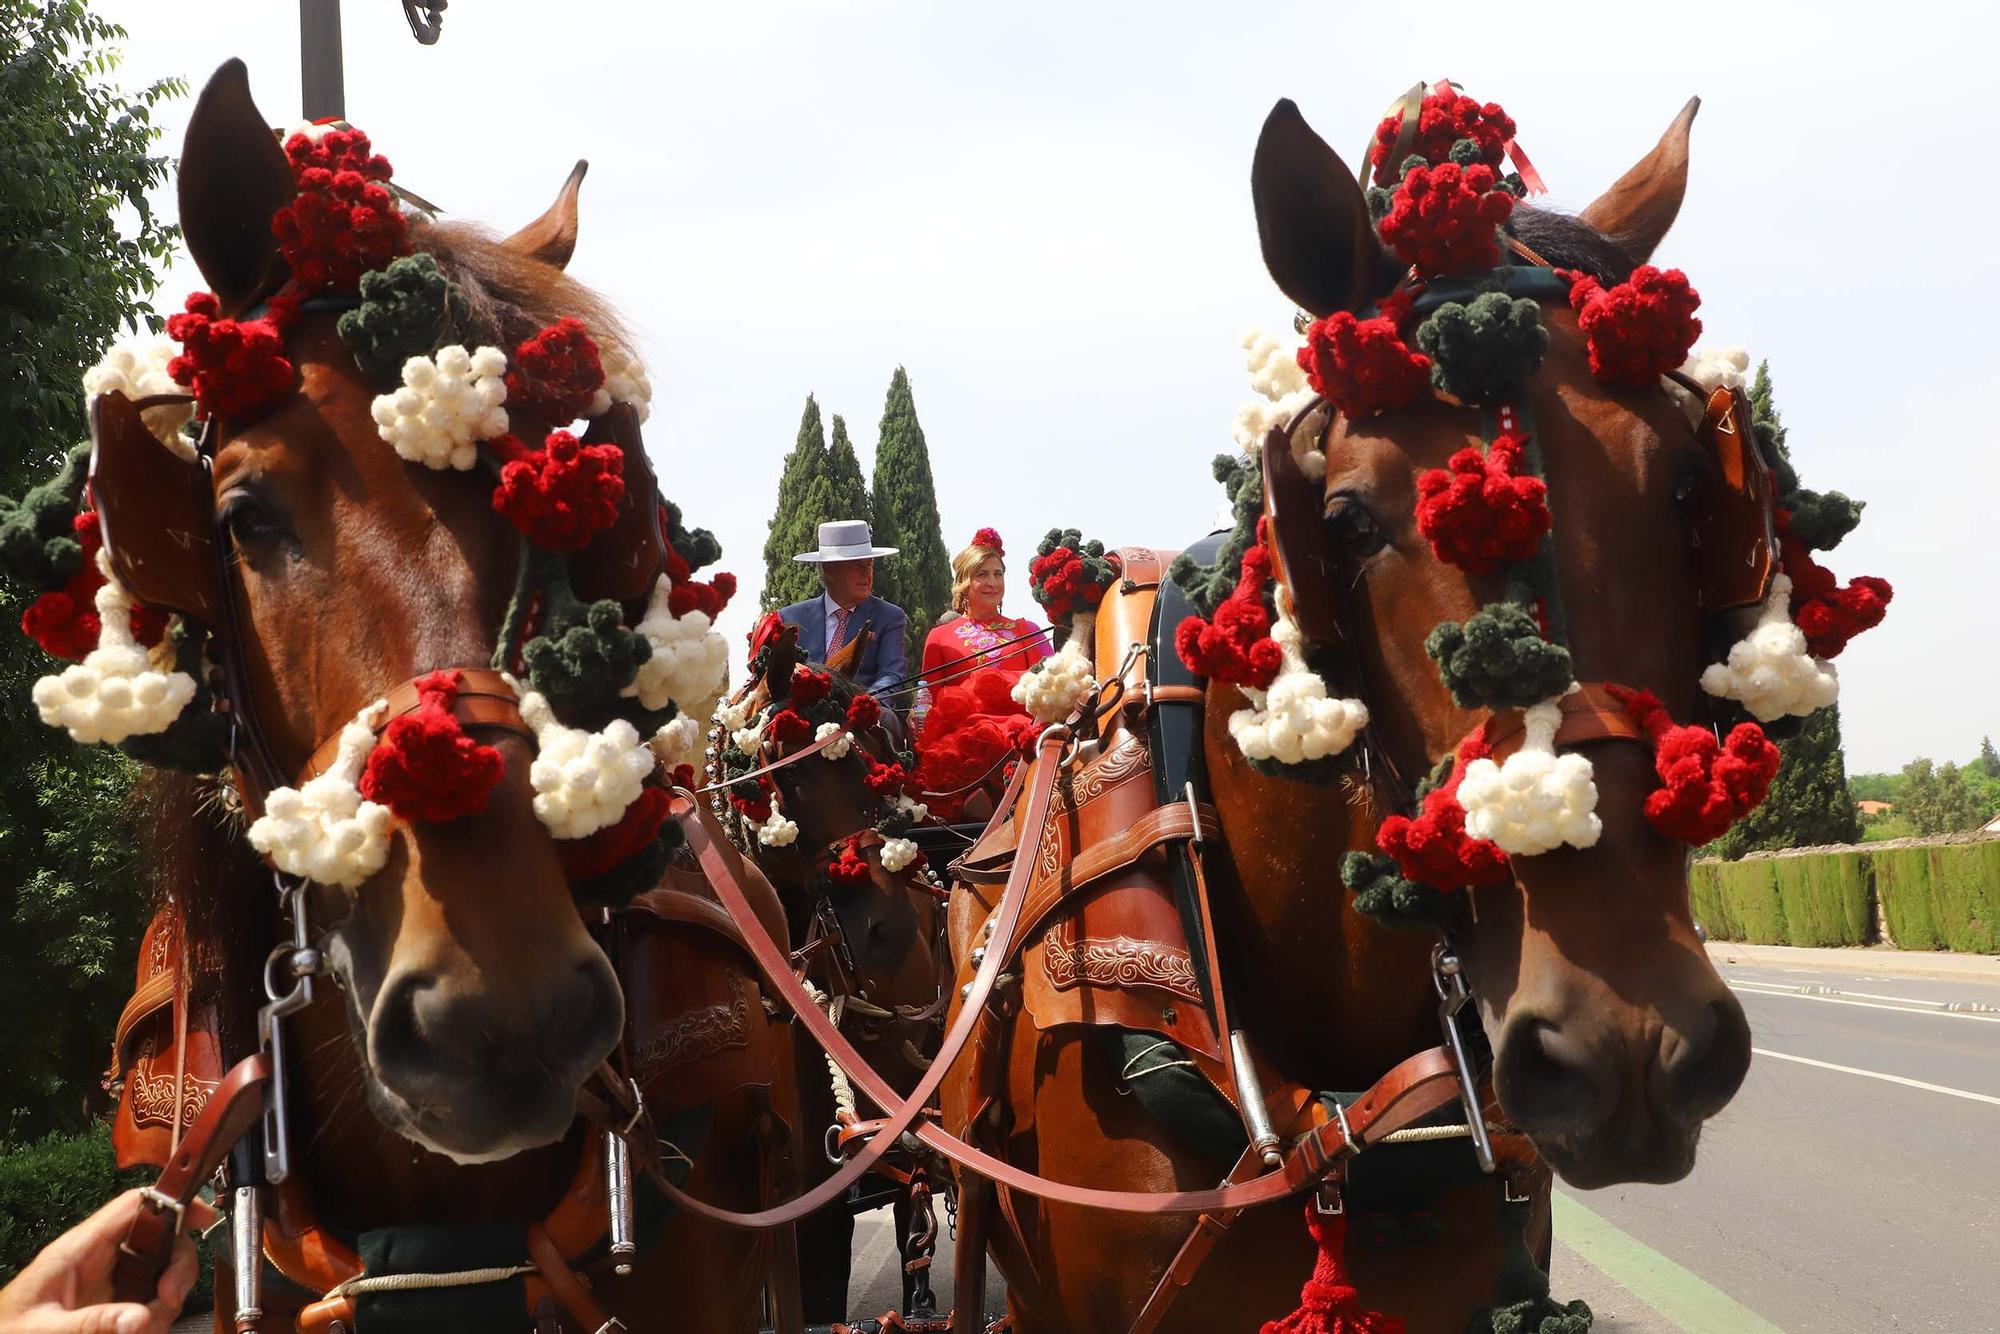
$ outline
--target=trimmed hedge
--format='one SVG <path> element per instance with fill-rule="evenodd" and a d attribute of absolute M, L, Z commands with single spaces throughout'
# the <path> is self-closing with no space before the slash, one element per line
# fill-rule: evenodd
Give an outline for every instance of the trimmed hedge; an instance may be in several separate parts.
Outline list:
<path fill-rule="evenodd" d="M 108 1125 L 101 1125 L 77 1137 L 53 1134 L 32 1143 L 0 1146 L 0 1284 L 10 1280 L 41 1248 L 127 1187 L 149 1182 L 154 1174 L 143 1169 L 120 1174 L 115 1165 Z"/>
<path fill-rule="evenodd" d="M 1961 840 L 1889 847 L 1855 847 L 1754 857 L 1735 862 L 1700 860 L 1689 869 L 1693 913 L 1714 939 L 1800 946 L 1857 946 L 1875 939 L 1874 910 L 1879 900 L 1888 936 L 1901 949 L 2000 954 L 2000 840 Z"/>

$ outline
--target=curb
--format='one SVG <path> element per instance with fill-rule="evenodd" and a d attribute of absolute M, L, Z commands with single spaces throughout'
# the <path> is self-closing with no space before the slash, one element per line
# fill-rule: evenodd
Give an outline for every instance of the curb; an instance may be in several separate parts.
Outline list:
<path fill-rule="evenodd" d="M 1708 941 L 1706 947 L 1712 962 L 1860 973 L 1917 978 L 1976 981 L 2000 986 L 2000 957 L 1942 952 L 1907 951 L 1882 947 L 1819 948 L 1775 946 L 1730 942 Z"/>

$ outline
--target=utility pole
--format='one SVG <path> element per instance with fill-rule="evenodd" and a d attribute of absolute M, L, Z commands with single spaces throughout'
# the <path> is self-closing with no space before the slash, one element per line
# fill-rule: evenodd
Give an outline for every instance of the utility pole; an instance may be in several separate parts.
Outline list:
<path fill-rule="evenodd" d="M 299 0 L 302 106 L 303 117 L 309 121 L 345 118 L 344 85 L 340 13 L 340 0 Z"/>

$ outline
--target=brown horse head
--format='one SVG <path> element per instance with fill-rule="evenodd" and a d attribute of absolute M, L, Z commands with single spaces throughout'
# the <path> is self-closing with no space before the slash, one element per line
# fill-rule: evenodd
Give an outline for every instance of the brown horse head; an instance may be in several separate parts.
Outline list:
<path fill-rule="evenodd" d="M 1653 831 L 1641 809 L 1657 779 L 1646 747 L 1622 741 L 1591 746 L 1603 833 L 1596 846 L 1513 858 L 1509 878 L 1471 894 L 1452 942 L 1465 963 L 1494 1052 L 1494 1085 L 1503 1108 L 1571 1182 L 1588 1187 L 1620 1180 L 1673 1181 L 1690 1170 L 1701 1124 L 1731 1099 L 1747 1068 L 1750 1036 L 1740 1007 L 1709 963 L 1690 918 L 1686 847 Z M 1529 389 L 1553 514 L 1555 563 L 1577 678 L 1650 688 L 1679 719 L 1697 711 L 1696 679 L 1708 659 L 1697 603 L 1690 496 L 1705 461 L 1682 409 L 1660 389 L 1620 389 L 1593 379 L 1575 318 L 1559 301 L 1542 308 L 1551 346 Z M 1371 744 L 1404 775 L 1420 776 L 1487 717 L 1455 706 L 1423 646 L 1435 625 L 1464 620 L 1500 591 L 1498 576 L 1472 576 L 1437 559 L 1415 525 L 1416 476 L 1483 438 L 1478 412 L 1421 393 L 1416 402 L 1364 421 L 1324 421 L 1323 410 L 1295 427 L 1295 441 L 1325 433 L 1325 481 L 1310 481 L 1289 455 L 1265 459 L 1273 494 L 1295 520 L 1289 552 L 1299 624 L 1314 640 L 1341 640 L 1373 720 Z M 1254 163 L 1253 186 L 1264 256 L 1280 287 L 1313 316 L 1365 309 L 1395 286 L 1401 266 L 1380 247 L 1357 179 L 1286 101 L 1268 118 Z M 1520 207 L 1509 229 L 1551 263 L 1617 282 L 1648 257 L 1673 220 L 1685 188 L 1691 101 L 1655 149 L 1577 220 Z"/>
<path fill-rule="evenodd" d="M 335 313 L 306 311 L 286 342 L 300 376 L 297 392 L 266 418 L 218 424 L 212 483 L 218 525 L 231 547 L 226 569 L 251 703 L 280 772 L 292 775 L 369 702 L 420 673 L 489 664 L 520 561 L 520 539 L 492 505 L 490 479 L 406 463 L 379 437 L 369 409 L 376 392 L 335 330 Z M 624 1013 L 616 975 L 584 927 L 551 838 L 531 809 L 530 744 L 518 734 L 492 734 L 506 769 L 484 810 L 449 821 L 401 824 L 384 868 L 350 892 L 314 886 L 313 922 L 329 926 L 322 946 L 345 1000 L 371 1106 L 390 1129 L 462 1162 L 494 1160 L 560 1138 L 571 1126 L 576 1089 L 614 1046 Z M 242 64 L 231 61 L 204 89 L 188 128 L 179 186 L 187 245 L 227 313 L 247 311 L 284 276 L 270 221 L 295 190 L 284 154 L 251 99 Z M 504 242 L 462 225 L 413 223 L 418 248 L 430 251 L 466 295 L 470 316 L 461 341 L 508 346 L 564 314 L 615 330 L 600 302 L 559 271 L 576 238 L 575 174 L 548 215 Z"/>

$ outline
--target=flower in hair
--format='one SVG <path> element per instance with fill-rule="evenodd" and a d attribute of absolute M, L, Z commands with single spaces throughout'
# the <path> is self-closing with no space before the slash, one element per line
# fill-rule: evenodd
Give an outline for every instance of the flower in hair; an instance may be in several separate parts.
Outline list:
<path fill-rule="evenodd" d="M 1000 535 L 996 529 L 989 527 L 982 527 L 974 534 L 971 545 L 991 549 L 995 554 L 1004 555 L 1003 543 Z"/>

